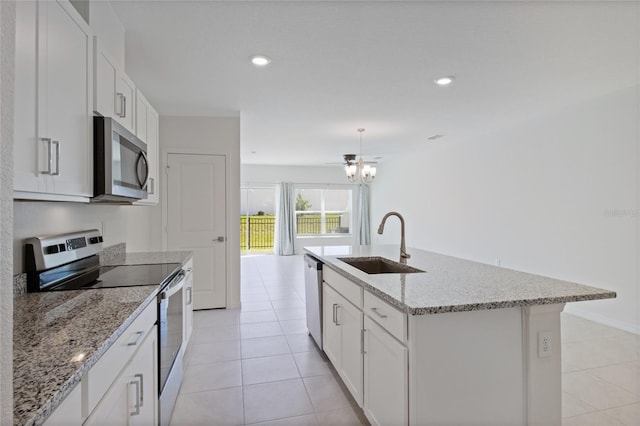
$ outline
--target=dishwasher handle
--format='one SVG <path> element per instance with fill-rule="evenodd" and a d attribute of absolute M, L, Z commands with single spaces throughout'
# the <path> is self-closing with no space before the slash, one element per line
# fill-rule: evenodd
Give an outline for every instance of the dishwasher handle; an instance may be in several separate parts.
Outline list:
<path fill-rule="evenodd" d="M 323 263 L 319 260 L 305 253 L 304 258 L 305 263 L 308 268 L 313 268 L 319 271 L 323 269 L 322 268 Z"/>

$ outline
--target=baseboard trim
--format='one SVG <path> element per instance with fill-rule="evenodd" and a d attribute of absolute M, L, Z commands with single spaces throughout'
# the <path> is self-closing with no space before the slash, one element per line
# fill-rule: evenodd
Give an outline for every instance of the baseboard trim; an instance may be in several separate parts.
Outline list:
<path fill-rule="evenodd" d="M 567 303 L 564 312 L 592 321 L 636 334 L 640 334 L 640 324 L 636 323 L 631 323 L 610 318 L 610 317 L 587 310 L 574 307 Z"/>

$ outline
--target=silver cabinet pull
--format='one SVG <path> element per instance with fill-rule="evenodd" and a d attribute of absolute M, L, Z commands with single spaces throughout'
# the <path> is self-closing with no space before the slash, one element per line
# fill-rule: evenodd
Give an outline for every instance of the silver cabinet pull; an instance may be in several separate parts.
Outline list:
<path fill-rule="evenodd" d="M 225 237 L 223 236 L 218 236 L 217 238 L 212 240 L 214 242 L 223 242 L 225 241 Z"/>
<path fill-rule="evenodd" d="M 145 332 L 143 331 L 139 331 L 135 333 L 137 337 L 136 338 L 134 341 L 128 343 L 127 346 L 136 346 L 144 335 Z"/>
<path fill-rule="evenodd" d="M 126 96 L 123 95 L 123 113 L 122 117 L 125 118 L 127 114 L 127 100 Z"/>
<path fill-rule="evenodd" d="M 137 380 L 135 380 L 128 383 L 131 385 L 134 385 L 136 390 L 136 398 L 135 411 L 131 412 L 130 411 L 130 416 L 140 415 L 140 406 L 141 408 L 140 401 L 140 382 Z"/>
<path fill-rule="evenodd" d="M 123 93 L 118 92 L 116 95 L 118 97 L 119 101 L 119 111 L 116 111 L 116 115 L 122 118 L 126 117 L 125 116 L 124 113 L 124 103 L 123 101 L 125 98 Z"/>
<path fill-rule="evenodd" d="M 151 195 L 153 195 L 155 192 L 155 182 L 154 178 L 149 177 L 148 179 L 147 188 L 147 193 Z"/>
<path fill-rule="evenodd" d="M 53 140 L 51 145 L 55 145 L 56 157 L 56 167 L 55 172 L 51 172 L 50 174 L 54 176 L 60 175 L 60 142 L 55 140 Z"/>
<path fill-rule="evenodd" d="M 187 306 L 191 305 L 192 303 L 192 287 L 188 287 L 187 289 L 188 295 L 188 299 Z"/>
<path fill-rule="evenodd" d="M 43 171 L 41 171 L 41 174 L 47 174 L 51 175 L 53 168 L 53 154 L 52 150 L 53 146 L 52 139 L 50 138 L 41 138 L 42 140 L 48 144 L 48 153 L 47 170 Z"/>
<path fill-rule="evenodd" d="M 366 354 L 366 352 L 364 348 L 365 345 L 364 342 L 365 339 L 364 334 L 366 330 L 364 329 L 365 328 L 361 329 L 361 352 L 362 354 Z"/>
<path fill-rule="evenodd" d="M 336 326 L 339 326 L 340 324 L 338 321 L 338 312 L 339 304 L 333 304 L 333 321 Z"/>
<path fill-rule="evenodd" d="M 139 378 L 140 382 L 140 391 L 139 406 L 142 407 L 144 406 L 144 379 L 143 374 L 135 374 L 134 377 Z"/>
<path fill-rule="evenodd" d="M 379 317 L 382 318 L 387 318 L 387 315 L 385 314 L 380 313 L 377 309 L 377 308 L 373 307 L 375 308 L 371 308 L 369 309 Z"/>

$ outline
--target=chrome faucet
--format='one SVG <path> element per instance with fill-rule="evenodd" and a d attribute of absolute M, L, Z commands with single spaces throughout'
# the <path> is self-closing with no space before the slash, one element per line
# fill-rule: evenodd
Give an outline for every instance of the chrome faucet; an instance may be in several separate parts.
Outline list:
<path fill-rule="evenodd" d="M 401 223 L 401 235 L 400 256 L 401 260 L 410 258 L 411 256 L 406 252 L 405 237 L 405 223 L 404 219 L 401 214 L 392 211 L 384 215 L 384 216 L 378 228 L 377 232 L 379 235 L 383 234 L 384 228 L 385 223 L 388 217 L 393 215 L 398 217 Z"/>

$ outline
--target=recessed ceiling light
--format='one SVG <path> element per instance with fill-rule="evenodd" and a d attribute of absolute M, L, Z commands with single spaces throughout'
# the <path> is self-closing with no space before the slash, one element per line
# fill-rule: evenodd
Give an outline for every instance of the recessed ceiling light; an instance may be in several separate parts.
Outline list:
<path fill-rule="evenodd" d="M 256 55 L 251 57 L 251 62 L 256 66 L 262 67 L 267 65 L 271 63 L 271 59 L 269 57 L 262 55 Z"/>
<path fill-rule="evenodd" d="M 435 83 L 440 86 L 447 86 L 451 84 L 455 79 L 455 77 L 451 76 L 442 76 L 444 77 L 440 77 L 434 80 Z"/>

